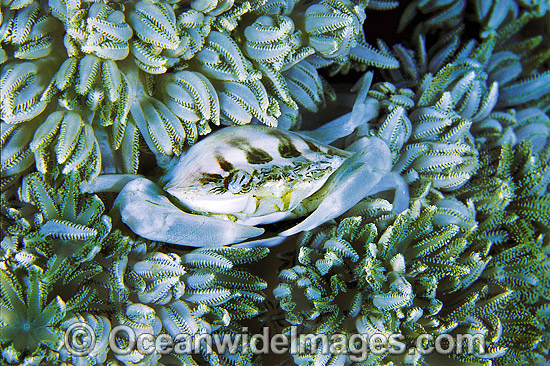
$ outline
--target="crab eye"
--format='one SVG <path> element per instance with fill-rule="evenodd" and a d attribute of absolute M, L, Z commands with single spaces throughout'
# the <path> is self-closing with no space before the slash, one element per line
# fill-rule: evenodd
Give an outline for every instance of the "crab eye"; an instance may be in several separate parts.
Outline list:
<path fill-rule="evenodd" d="M 251 180 L 251 175 L 247 172 L 243 170 L 237 170 L 229 175 L 226 179 L 227 184 L 226 187 L 228 191 L 234 194 L 240 193 L 244 193 L 249 192 L 251 188 L 250 184 Z"/>

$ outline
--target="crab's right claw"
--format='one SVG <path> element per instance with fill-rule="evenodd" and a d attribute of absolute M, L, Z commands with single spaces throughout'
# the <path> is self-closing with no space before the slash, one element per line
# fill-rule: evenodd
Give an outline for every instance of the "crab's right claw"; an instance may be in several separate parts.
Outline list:
<path fill-rule="evenodd" d="M 315 211 L 297 225 L 279 234 L 283 236 L 293 235 L 301 231 L 310 230 L 344 213 L 369 194 L 383 176 L 387 174 L 391 168 L 391 153 L 385 142 L 378 138 L 373 137 L 363 139 L 357 153 L 349 158 L 330 176 L 321 189 L 307 199 L 309 201 L 317 201 L 321 202 Z"/>
<path fill-rule="evenodd" d="M 355 157 L 351 157 L 343 164 L 335 174 L 331 176 L 320 191 L 310 198 L 316 199 L 323 194 L 322 201 L 317 209 L 301 222 L 293 227 L 280 233 L 281 236 L 290 236 L 302 231 L 310 230 L 340 215 L 349 209 L 366 196 L 371 187 L 378 181 L 379 177 L 374 174 L 366 165 L 361 162 L 353 161 Z M 356 184 L 359 182 L 368 182 L 372 177 L 376 181 L 372 184 Z M 349 184 L 336 184 L 344 181 L 342 176 L 345 174 Z M 336 180 L 333 176 L 340 172 L 344 173 L 338 175 Z M 348 169 L 342 170 L 343 166 Z"/>
<path fill-rule="evenodd" d="M 391 151 L 385 141 L 376 137 L 364 137 L 348 148 L 356 153 L 349 158 L 330 176 L 321 189 L 307 199 L 305 203 L 317 201 L 321 202 L 316 209 L 305 219 L 295 226 L 279 234 L 281 236 L 290 236 L 302 231 L 310 230 L 324 223 L 341 215 L 367 196 L 389 189 L 395 189 L 396 193 L 394 203 L 395 209 L 400 212 L 408 207 L 409 198 L 408 187 L 398 173 L 390 172 L 392 165 Z"/>
<path fill-rule="evenodd" d="M 121 219 L 134 233 L 144 238 L 151 240 L 196 247 L 213 246 L 222 246 L 240 242 L 263 233 L 264 229 L 238 224 L 233 222 L 212 217 L 190 214 L 179 209 L 164 196 L 164 192 L 152 182 L 144 178 L 139 178 L 126 184 L 115 201 L 114 206 L 119 210 Z"/>

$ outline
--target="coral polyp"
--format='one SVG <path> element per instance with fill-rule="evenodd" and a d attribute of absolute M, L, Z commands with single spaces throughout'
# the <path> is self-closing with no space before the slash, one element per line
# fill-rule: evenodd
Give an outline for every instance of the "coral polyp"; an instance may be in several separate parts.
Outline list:
<path fill-rule="evenodd" d="M 349 365 L 550 365 L 550 1 L 542 0 L 2 0 L 0 10 L 0 364 L 11 365 Z"/>
<path fill-rule="evenodd" d="M 82 150 L 89 150 L 96 144 L 94 163 L 101 161 L 104 172 L 135 173 L 138 167 L 139 143 L 142 139 L 163 165 L 163 156 L 181 155 L 183 147 L 195 143 L 198 135 L 208 134 L 214 124 L 245 124 L 257 121 L 274 127 L 283 110 L 294 110 L 287 127 L 299 124 L 299 106 L 315 111 L 324 101 L 324 94 L 331 91 L 328 84 L 322 82 L 316 68 L 334 64 L 344 65 L 351 56 L 360 65 L 367 65 L 371 51 L 364 43 L 362 25 L 365 18 L 364 5 L 337 1 L 320 3 L 283 16 L 273 13 L 268 3 L 247 1 L 219 6 L 194 3 L 187 5 L 144 0 L 102 3 L 53 1 L 41 6 L 37 1 L 8 7 L 2 23 L 2 43 L 5 48 L 1 79 L 2 120 L 7 124 L 30 123 L 36 131 L 52 113 L 72 111 L 87 125 L 87 134 L 94 133 L 97 141 L 77 132 L 73 137 L 85 141 L 87 146 L 72 152 L 67 159 L 83 161 L 88 157 Z M 31 141 L 20 141 L 18 155 L 28 154 L 28 147 L 43 143 L 40 135 Z M 29 165 L 28 159 L 19 158 L 18 169 L 4 170 L 6 176 L 18 174 Z M 42 162 L 35 167 L 45 174 L 51 166 Z M 93 170 L 88 172 L 86 179 L 93 180 L 100 172 Z M 388 61 L 378 67 L 396 67 L 396 62 Z M 274 52 L 276 42 L 284 44 L 284 48 Z M 54 143 L 64 136 L 51 136 Z M 313 65 L 305 59 L 316 56 Z M 335 24 L 321 24 L 332 18 Z M 239 24 L 252 24 L 241 29 Z M 310 81 L 303 80 L 305 71 Z M 59 69 L 55 76 L 48 73 Z"/>

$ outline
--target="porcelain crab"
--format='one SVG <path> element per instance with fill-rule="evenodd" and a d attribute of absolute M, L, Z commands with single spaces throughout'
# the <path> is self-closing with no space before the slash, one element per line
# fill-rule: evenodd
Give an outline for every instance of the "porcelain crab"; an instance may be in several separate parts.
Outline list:
<path fill-rule="evenodd" d="M 113 208 L 119 211 L 121 220 L 135 233 L 147 239 L 189 246 L 220 246 L 239 243 L 264 233 L 264 229 L 256 226 L 292 218 L 307 217 L 295 226 L 278 234 L 277 237 L 238 244 L 242 246 L 275 245 L 287 237 L 305 230 L 310 230 L 344 213 L 364 198 L 382 191 L 394 190 L 393 211 L 398 213 L 409 207 L 408 185 L 397 172 L 392 172 L 391 152 L 385 141 L 377 137 L 363 137 L 344 150 L 328 145 L 337 139 L 351 134 L 358 127 L 378 115 L 378 102 L 367 95 L 372 79 L 372 73 L 366 73 L 359 83 L 360 87 L 352 111 L 312 131 L 295 132 L 259 125 L 250 125 L 222 128 L 195 144 L 183 155 L 177 158 L 157 184 L 142 177 L 100 176 L 87 191 L 120 191 Z"/>
<path fill-rule="evenodd" d="M 286 219 L 307 216 L 301 223 L 277 235 L 283 237 L 314 228 L 321 224 L 342 214 L 366 196 L 385 190 L 396 189 L 394 210 L 400 212 L 408 206 L 407 185 L 397 173 L 391 172 L 391 153 L 385 142 L 377 137 L 363 138 L 344 151 L 297 133 L 259 125 L 234 126 L 226 127 L 210 135 L 191 147 L 156 184 L 145 178 L 133 179 L 122 188 L 115 202 L 122 220 L 135 233 L 147 239 L 189 246 L 218 246 L 236 243 L 261 235 L 265 230 L 256 226 Z"/>

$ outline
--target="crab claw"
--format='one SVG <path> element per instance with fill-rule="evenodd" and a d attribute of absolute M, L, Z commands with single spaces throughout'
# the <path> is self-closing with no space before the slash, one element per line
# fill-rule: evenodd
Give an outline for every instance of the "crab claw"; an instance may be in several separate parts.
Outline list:
<path fill-rule="evenodd" d="M 390 149 L 382 139 L 375 137 L 361 139 L 352 149 L 356 154 L 346 160 L 329 178 L 322 188 L 306 200 L 305 205 L 309 204 L 313 205 L 317 202 L 321 202 L 315 211 L 299 224 L 279 234 L 281 236 L 288 236 L 293 235 L 301 231 L 310 230 L 329 220 L 339 216 L 351 208 L 365 197 L 387 189 L 396 188 L 396 201 L 400 207 L 404 205 L 404 201 L 408 206 L 408 189 L 405 182 L 400 182 L 400 177 L 390 172 L 392 165 Z"/>
<path fill-rule="evenodd" d="M 340 138 L 350 135 L 359 126 L 364 124 L 379 115 L 379 101 L 374 98 L 368 96 L 368 92 L 370 88 L 373 78 L 373 72 L 366 72 L 360 79 L 358 83 L 352 90 L 357 89 L 359 90 L 351 112 L 345 114 L 334 120 L 323 125 L 315 130 L 307 131 L 300 131 L 305 135 L 313 139 L 329 144 Z"/>
<path fill-rule="evenodd" d="M 118 208 L 122 220 L 133 232 L 142 237 L 151 240 L 196 247 L 215 246 L 223 246 L 239 242 L 262 234 L 264 229 L 242 225 L 237 223 L 212 217 L 191 214 L 183 211 L 177 207 L 166 197 L 161 189 L 152 182 L 144 178 L 138 178 L 127 183 L 116 198 L 113 206 Z"/>

